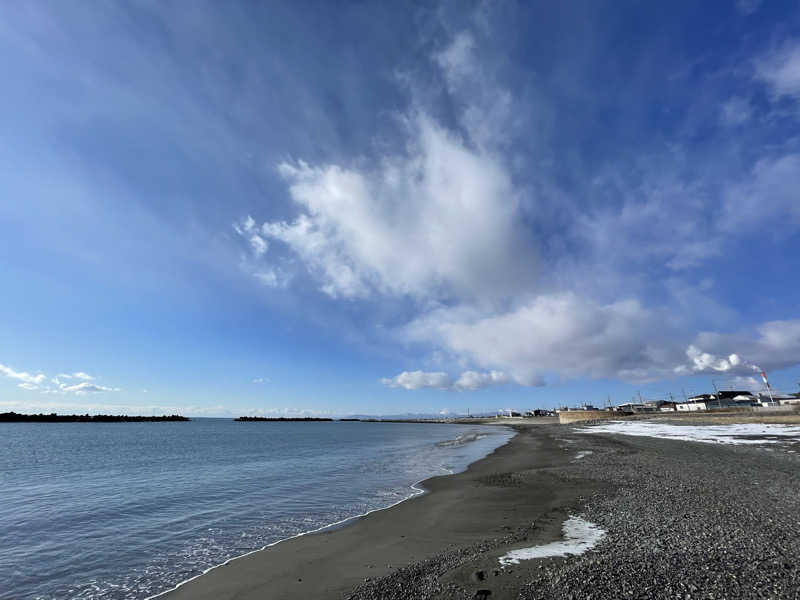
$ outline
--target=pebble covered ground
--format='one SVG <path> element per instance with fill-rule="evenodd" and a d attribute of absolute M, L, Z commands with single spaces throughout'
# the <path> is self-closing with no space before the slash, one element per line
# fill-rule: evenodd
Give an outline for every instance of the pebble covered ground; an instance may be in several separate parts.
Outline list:
<path fill-rule="evenodd" d="M 531 533 L 531 524 L 523 525 L 506 536 L 489 538 L 485 543 L 452 550 L 401 569 L 386 578 L 365 582 L 348 596 L 354 600 L 425 598 L 494 599 L 513 597 L 522 599 L 703 598 L 800 598 L 800 456 L 783 446 L 726 446 L 638 437 L 581 434 L 564 427 L 539 431 L 536 435 L 555 435 L 566 453 L 592 452 L 551 470 L 560 478 L 604 482 L 605 490 L 586 499 L 577 514 L 605 529 L 608 534 L 594 550 L 575 557 L 530 560 L 513 577 L 521 578 L 512 595 L 492 585 L 494 577 L 505 571 L 475 571 L 471 584 L 455 585 L 446 575 L 454 569 L 485 562 L 487 555 L 496 556 Z"/>

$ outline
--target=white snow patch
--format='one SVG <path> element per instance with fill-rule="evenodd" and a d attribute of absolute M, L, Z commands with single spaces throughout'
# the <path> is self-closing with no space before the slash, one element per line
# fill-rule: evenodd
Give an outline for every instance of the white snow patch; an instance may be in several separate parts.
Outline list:
<path fill-rule="evenodd" d="M 578 430 L 579 433 L 612 433 L 637 436 L 657 437 L 678 440 L 726 444 L 772 444 L 784 441 L 800 441 L 800 426 L 755 423 L 723 425 L 678 425 L 662 423 L 613 421 L 602 425 L 588 427 Z"/>
<path fill-rule="evenodd" d="M 559 557 L 581 554 L 591 549 L 605 537 L 606 532 L 598 526 L 578 517 L 570 516 L 562 525 L 564 540 L 543 545 L 520 549 L 511 551 L 499 558 L 499 562 L 504 566 L 512 564 L 518 564 L 522 560 L 527 560 L 536 558 Z"/>

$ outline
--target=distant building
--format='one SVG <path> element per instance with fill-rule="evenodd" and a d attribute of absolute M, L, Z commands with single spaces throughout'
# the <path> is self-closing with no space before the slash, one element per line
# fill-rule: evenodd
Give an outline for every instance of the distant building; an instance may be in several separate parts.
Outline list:
<path fill-rule="evenodd" d="M 678 412 L 685 412 L 706 411 L 708 407 L 709 400 L 706 400 L 695 397 L 689 399 L 685 402 L 681 403 L 677 403 L 675 407 Z"/>
<path fill-rule="evenodd" d="M 634 403 L 625 403 L 616 406 L 614 410 L 628 413 L 647 412 L 644 404 Z"/>
<path fill-rule="evenodd" d="M 690 396 L 686 401 L 686 403 L 703 402 L 708 402 L 714 398 L 714 394 L 702 394 L 698 395 Z"/>
<path fill-rule="evenodd" d="M 524 413 L 524 417 L 530 418 L 531 417 L 539 417 L 550 416 L 554 414 L 553 411 L 542 409 L 533 409 L 535 410 L 528 411 Z"/>
<path fill-rule="evenodd" d="M 725 391 L 720 391 L 716 394 L 702 394 L 689 397 L 686 402 L 681 403 L 677 403 L 675 407 L 677 411 L 685 412 L 711 410 L 717 408 L 733 408 L 750 407 L 756 404 L 758 400 L 751 392 L 744 390 L 727 390 Z"/>
<path fill-rule="evenodd" d="M 751 392 L 746 390 L 742 391 L 735 391 L 719 391 L 718 395 L 718 399 L 722 404 L 723 406 L 738 405 L 748 405 L 750 406 L 757 402 L 757 398 Z"/>
<path fill-rule="evenodd" d="M 754 399 L 754 403 L 761 406 L 782 405 L 790 406 L 796 404 L 800 404 L 800 396 L 797 394 L 788 394 L 777 392 L 772 392 L 771 397 L 768 392 L 759 392 L 757 397 Z"/>

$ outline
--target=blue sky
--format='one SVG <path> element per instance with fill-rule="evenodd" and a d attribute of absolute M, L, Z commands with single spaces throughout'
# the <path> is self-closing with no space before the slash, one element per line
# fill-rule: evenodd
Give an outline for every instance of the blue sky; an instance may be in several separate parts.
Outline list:
<path fill-rule="evenodd" d="M 453 412 L 575 404 L 708 391 L 712 384 L 758 387 L 762 368 L 775 388 L 796 392 L 800 369 L 800 8 L 797 2 L 738 1 L 711 3 L 568 2 L 560 3 L 237 3 L 171 2 L 89 3 L 6 2 L 0 5 L 0 66 L 4 81 L 0 104 L 0 409 L 23 411 L 181 412 L 189 415 Z"/>

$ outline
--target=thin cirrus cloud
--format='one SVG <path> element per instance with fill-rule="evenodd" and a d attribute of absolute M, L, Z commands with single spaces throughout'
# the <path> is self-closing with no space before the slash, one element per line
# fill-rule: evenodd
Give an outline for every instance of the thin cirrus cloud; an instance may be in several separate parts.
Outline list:
<path fill-rule="evenodd" d="M 64 379 L 77 379 L 87 381 L 91 381 L 95 379 L 95 377 L 88 374 L 84 372 L 76 372 L 71 374 L 58 374 L 57 378 Z"/>
<path fill-rule="evenodd" d="M 411 370 L 380 381 L 386 386 L 408 389 L 471 390 L 502 383 L 542 385 L 546 378 L 615 378 L 630 382 L 704 373 L 732 373 L 747 378 L 756 365 L 771 370 L 800 363 L 800 332 L 792 318 L 761 323 L 737 333 L 738 312 L 698 285 L 737 252 L 741 232 L 769 226 L 776 235 L 794 234 L 800 225 L 796 191 L 800 185 L 800 155 L 791 143 L 749 147 L 739 156 L 702 156 L 703 172 L 693 169 L 693 148 L 686 137 L 671 140 L 669 152 L 649 147 L 621 157 L 618 164 L 601 163 L 594 173 L 576 173 L 581 182 L 570 190 L 560 188 L 556 168 L 543 159 L 521 174 L 509 145 L 520 130 L 518 117 L 527 107 L 495 78 L 476 34 L 462 31 L 429 58 L 455 108 L 455 126 L 436 119 L 426 103 L 429 91 L 411 86 L 412 104 L 402 116 L 404 142 L 371 161 L 312 163 L 298 159 L 276 165 L 297 216 L 258 224 L 250 215 L 234 226 L 249 249 L 252 275 L 273 287 L 291 280 L 292 269 L 300 268 L 330 301 L 406 299 L 410 316 L 393 330 L 402 341 L 455 357 L 454 363 L 472 367 L 456 379 L 444 371 Z M 747 93 L 732 97 L 711 86 L 720 145 L 729 135 L 755 136 L 754 120 L 774 117 L 779 103 L 800 101 L 800 42 L 791 39 L 750 58 L 755 69 L 739 83 L 753 93 L 766 92 L 771 104 L 758 108 Z M 716 306 L 723 332 L 704 331 L 701 318 Z M 680 287 L 694 290 L 691 303 L 671 292 Z M 535 108 L 545 115 L 557 109 L 544 98 Z M 736 159 L 743 167 L 731 175 L 725 162 Z"/>
<path fill-rule="evenodd" d="M 770 92 L 774 98 L 779 99 L 784 96 L 796 99 L 800 97 L 800 42 L 793 40 L 787 40 L 777 48 L 758 58 L 755 63 L 755 69 L 756 77 L 767 85 Z"/>
<path fill-rule="evenodd" d="M 33 386 L 41 384 L 47 377 L 42 373 L 34 374 L 22 371 L 17 371 L 12 368 L 2 364 L 0 364 L 0 375 L 13 379 L 19 380 L 27 386 Z"/>

